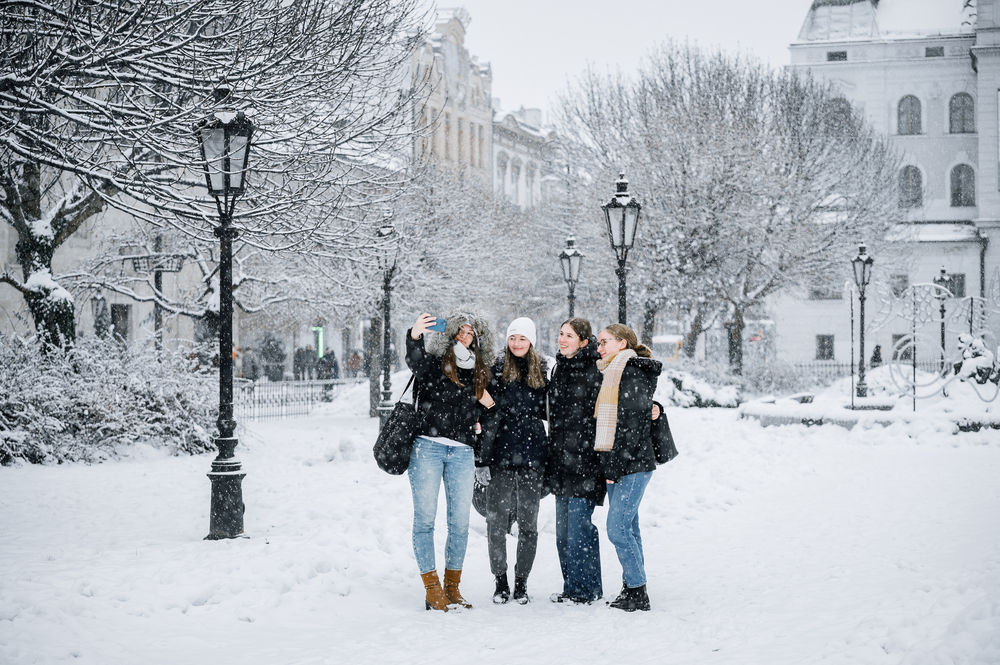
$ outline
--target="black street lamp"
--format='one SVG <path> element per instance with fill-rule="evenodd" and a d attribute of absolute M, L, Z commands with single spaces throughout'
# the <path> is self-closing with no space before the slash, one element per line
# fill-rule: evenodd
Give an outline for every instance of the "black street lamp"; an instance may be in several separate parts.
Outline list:
<path fill-rule="evenodd" d="M 616 193 L 607 203 L 601 206 L 607 223 L 612 246 L 616 254 L 618 265 L 616 271 L 619 281 L 619 323 L 626 324 L 626 261 L 628 253 L 633 245 L 642 204 L 628 194 L 628 182 L 624 176 L 624 172 L 620 172 L 619 178 L 616 182 Z"/>
<path fill-rule="evenodd" d="M 383 351 L 382 355 L 383 377 L 383 387 L 381 403 L 378 407 L 380 431 L 393 409 L 391 387 L 391 326 L 390 321 L 391 283 L 397 269 L 399 241 L 398 235 L 390 222 L 391 215 L 387 214 L 384 225 L 378 230 L 378 237 L 384 241 L 384 245 L 379 249 L 378 257 L 379 267 L 383 275 Z"/>
<path fill-rule="evenodd" d="M 944 369 L 946 352 L 946 326 L 945 322 L 946 314 L 946 299 L 951 296 L 951 278 L 947 273 L 946 267 L 942 266 L 940 270 L 940 276 L 933 279 L 933 283 L 938 287 L 936 294 L 940 305 L 941 327 L 941 347 L 942 351 L 941 368 Z"/>
<path fill-rule="evenodd" d="M 206 539 L 235 538 L 243 533 L 245 508 L 242 497 L 242 480 L 246 474 L 241 472 L 241 464 L 233 455 L 238 442 L 234 432 L 232 330 L 233 305 L 232 290 L 232 242 L 239 234 L 231 225 L 236 198 L 245 192 L 247 164 L 254 127 L 241 111 L 223 110 L 196 124 L 195 132 L 200 144 L 203 167 L 209 192 L 216 200 L 221 225 L 213 230 L 220 241 L 220 323 L 219 338 L 220 400 L 217 424 L 219 433 L 216 443 L 219 452 L 208 475 L 212 483 L 210 532 Z M 222 101 L 229 96 L 228 91 L 218 91 L 216 101 Z"/>
<path fill-rule="evenodd" d="M 575 317 L 575 287 L 578 281 L 581 261 L 584 256 L 575 246 L 575 237 L 569 236 L 566 242 L 566 248 L 561 252 L 560 257 L 564 278 L 569 288 L 568 302 L 569 304 L 569 318 Z"/>
<path fill-rule="evenodd" d="M 856 389 L 856 397 L 867 397 L 867 386 L 865 382 L 865 330 L 864 326 L 865 294 L 866 287 L 870 281 L 873 262 L 873 258 L 866 254 L 866 245 L 862 242 L 859 246 L 859 253 L 852 261 L 854 278 L 859 290 L 860 312 L 860 348 L 859 379 Z"/>

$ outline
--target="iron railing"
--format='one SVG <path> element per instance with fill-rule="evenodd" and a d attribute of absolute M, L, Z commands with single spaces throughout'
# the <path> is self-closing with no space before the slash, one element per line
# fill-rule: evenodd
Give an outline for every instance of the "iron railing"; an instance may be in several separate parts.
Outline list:
<path fill-rule="evenodd" d="M 819 379 L 835 379 L 850 376 L 852 372 L 852 366 L 850 362 L 828 361 L 814 361 L 802 363 L 794 363 L 792 366 L 796 374 L 815 377 Z M 937 374 L 941 368 L 940 360 L 918 361 L 916 367 L 920 370 Z M 894 361 L 908 368 L 911 367 L 912 361 L 900 359 Z M 858 374 L 858 365 L 854 364 L 854 373 Z M 876 368 L 868 366 L 868 372 Z"/>
<path fill-rule="evenodd" d="M 274 420 L 294 416 L 308 415 L 313 408 L 320 404 L 330 402 L 347 387 L 368 382 L 366 377 L 355 378 L 301 381 L 282 381 L 278 382 L 254 381 L 239 378 L 234 381 L 234 405 L 236 420 Z"/>

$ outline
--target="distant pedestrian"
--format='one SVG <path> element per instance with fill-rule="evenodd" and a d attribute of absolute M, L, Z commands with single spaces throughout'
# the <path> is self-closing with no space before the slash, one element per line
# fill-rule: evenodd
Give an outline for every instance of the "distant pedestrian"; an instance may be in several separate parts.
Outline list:
<path fill-rule="evenodd" d="M 293 358 L 293 376 L 296 381 L 302 380 L 305 370 L 305 349 L 299 347 L 294 351 Z"/>
<path fill-rule="evenodd" d="M 241 363 L 242 373 L 242 377 L 255 382 L 260 376 L 260 368 L 256 359 L 256 355 L 251 347 L 247 347 L 244 351 Z"/>
<path fill-rule="evenodd" d="M 345 364 L 346 375 L 351 378 L 357 377 L 361 367 L 361 359 L 358 352 L 354 351 L 348 359 Z"/>
<path fill-rule="evenodd" d="M 874 369 L 875 368 L 881 366 L 883 362 L 880 345 L 875 345 L 870 361 L 870 368 Z"/>
<path fill-rule="evenodd" d="M 304 360 L 304 377 L 308 380 L 312 380 L 316 378 L 317 360 L 318 362 L 317 354 L 311 345 L 307 345 L 305 349 Z"/>

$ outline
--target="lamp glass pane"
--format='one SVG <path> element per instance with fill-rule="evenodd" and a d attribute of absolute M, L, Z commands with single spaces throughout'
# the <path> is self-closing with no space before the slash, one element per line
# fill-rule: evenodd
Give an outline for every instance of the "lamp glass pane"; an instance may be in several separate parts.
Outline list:
<path fill-rule="evenodd" d="M 212 193 L 222 193 L 225 188 L 223 163 L 225 155 L 225 138 L 223 129 L 219 127 L 206 127 L 201 130 L 201 136 L 206 162 L 205 168 L 208 176 L 209 188 Z"/>
<path fill-rule="evenodd" d="M 582 256 L 580 253 L 575 253 L 569 258 L 570 270 L 570 279 L 575 282 L 578 281 Z"/>
<path fill-rule="evenodd" d="M 627 247 L 631 248 L 634 242 L 639 214 L 639 207 L 630 203 L 624 209 L 624 242 Z"/>
<path fill-rule="evenodd" d="M 863 278 L 863 265 L 864 261 L 859 257 L 852 260 L 852 265 L 856 284 L 860 289 L 864 283 Z"/>
<path fill-rule="evenodd" d="M 569 255 L 565 252 L 560 255 L 560 259 L 564 278 L 564 280 L 568 281 L 572 280 L 571 267 L 571 260 Z"/>
<path fill-rule="evenodd" d="M 236 190 L 243 191 L 243 180 L 246 163 L 248 143 L 248 136 L 244 135 L 236 135 L 230 134 L 230 151 L 229 155 L 230 161 L 229 165 L 230 169 L 230 188 Z"/>
<path fill-rule="evenodd" d="M 605 207 L 605 212 L 613 247 L 617 248 L 622 247 L 623 241 L 623 218 L 624 210 L 614 199 Z"/>

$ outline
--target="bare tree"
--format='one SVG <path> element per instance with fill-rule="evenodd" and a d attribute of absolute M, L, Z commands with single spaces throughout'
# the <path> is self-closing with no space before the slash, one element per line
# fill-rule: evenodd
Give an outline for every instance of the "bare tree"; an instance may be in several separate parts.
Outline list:
<path fill-rule="evenodd" d="M 268 250 L 321 250 L 336 255 L 364 241 L 345 233 L 371 202 L 371 191 L 388 200 L 400 192 L 413 124 L 410 112 L 415 92 L 407 68 L 409 55 L 422 29 L 411 0 L 58 0 L 46 3 L 27 0 L 0 5 L 0 154 L 2 195 L 0 216 L 18 231 L 17 256 L 23 275 L 0 274 L 0 280 L 23 294 L 42 340 L 60 346 L 74 339 L 73 299 L 51 276 L 52 255 L 87 219 L 112 206 L 156 227 L 169 226 L 196 242 L 212 243 L 217 210 L 205 192 L 193 122 L 230 104 L 246 111 L 258 128 L 253 140 L 251 178 L 234 220 L 245 245 Z"/>
<path fill-rule="evenodd" d="M 895 185 L 898 161 L 886 138 L 876 133 L 832 87 L 793 73 L 771 71 L 754 61 L 719 53 L 707 55 L 691 47 L 668 44 L 651 54 L 633 80 L 587 73 L 562 97 L 560 127 L 575 147 L 575 157 L 593 173 L 606 177 L 619 167 L 629 170 L 631 187 L 644 203 L 644 218 L 635 255 L 631 295 L 643 298 L 648 315 L 667 305 L 687 310 L 693 338 L 712 321 L 724 316 L 731 334 L 733 370 L 740 371 L 743 327 L 747 312 L 762 308 L 768 295 L 842 273 L 843 258 L 861 237 L 877 243 L 900 218 Z"/>

